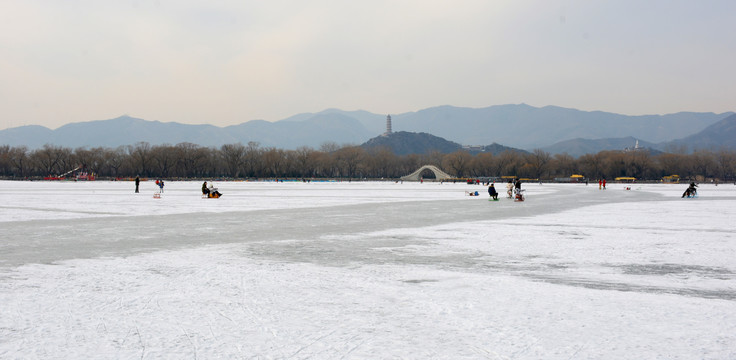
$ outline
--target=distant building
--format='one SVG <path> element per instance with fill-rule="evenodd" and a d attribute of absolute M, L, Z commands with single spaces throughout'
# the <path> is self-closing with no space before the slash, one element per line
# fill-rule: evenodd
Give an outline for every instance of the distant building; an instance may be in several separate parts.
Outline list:
<path fill-rule="evenodd" d="M 390 113 L 388 116 L 387 114 L 386 125 L 386 131 L 383 135 L 383 136 L 387 136 L 391 134 L 392 134 L 392 125 Z"/>
<path fill-rule="evenodd" d="M 639 142 L 637 139 L 635 145 L 633 148 L 628 147 L 624 148 L 624 152 L 631 152 L 645 150 L 643 149 L 645 148 L 639 147 Z"/>
<path fill-rule="evenodd" d="M 468 151 L 472 151 L 483 152 L 485 149 L 485 147 L 481 145 L 463 145 L 463 149 Z"/>

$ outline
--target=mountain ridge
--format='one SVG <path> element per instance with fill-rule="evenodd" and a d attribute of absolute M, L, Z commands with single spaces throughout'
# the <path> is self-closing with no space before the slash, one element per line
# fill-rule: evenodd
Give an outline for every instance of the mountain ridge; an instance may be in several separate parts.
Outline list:
<path fill-rule="evenodd" d="M 444 105 L 406 113 L 391 115 L 394 131 L 401 131 L 432 134 L 452 142 L 465 145 L 502 144 L 508 147 L 527 150 L 536 149 L 547 149 L 559 143 L 576 139 L 617 139 L 632 137 L 651 144 L 667 143 L 679 140 L 696 143 L 696 138 L 689 138 L 735 113 L 729 112 L 720 114 L 688 112 L 660 115 L 639 115 L 633 116 L 597 111 L 585 111 L 549 105 L 541 108 L 523 104 L 507 104 L 480 108 L 459 107 Z M 71 147 L 115 147 L 144 141 L 155 145 L 188 142 L 204 146 L 219 146 L 230 143 L 255 141 L 266 147 L 293 149 L 302 146 L 317 147 L 327 142 L 342 144 L 361 144 L 385 131 L 386 115 L 376 114 L 363 110 L 346 111 L 332 108 L 316 113 L 302 113 L 274 122 L 254 120 L 223 127 L 205 124 L 197 125 L 146 120 L 125 115 L 117 118 L 67 124 L 55 130 L 36 125 L 0 130 L 0 145 L 21 146 L 39 148 L 46 144 Z M 716 141 L 727 142 L 728 138 L 711 136 Z"/>

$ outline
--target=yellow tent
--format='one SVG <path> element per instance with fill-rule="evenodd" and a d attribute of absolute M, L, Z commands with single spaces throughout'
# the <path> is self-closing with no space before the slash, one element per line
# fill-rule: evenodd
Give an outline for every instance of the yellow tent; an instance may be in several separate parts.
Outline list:
<path fill-rule="evenodd" d="M 663 182 L 672 182 L 674 183 L 679 182 L 680 178 L 679 179 L 679 175 L 672 175 L 668 176 L 664 176 L 662 179 Z"/>

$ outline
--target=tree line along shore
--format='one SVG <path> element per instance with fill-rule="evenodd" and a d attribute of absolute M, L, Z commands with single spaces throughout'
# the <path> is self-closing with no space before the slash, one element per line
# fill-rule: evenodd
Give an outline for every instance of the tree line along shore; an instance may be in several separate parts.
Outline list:
<path fill-rule="evenodd" d="M 538 149 L 528 153 L 509 151 L 498 154 L 484 153 L 472 154 L 464 150 L 446 154 L 437 151 L 424 154 L 396 155 L 388 148 L 368 149 L 352 145 L 323 144 L 319 149 L 304 146 L 293 151 L 263 146 L 254 142 L 246 144 L 227 144 L 220 147 L 205 147 L 190 143 L 181 143 L 174 145 L 152 145 L 143 141 L 133 145 L 116 147 L 72 148 L 50 145 L 31 150 L 24 146 L 0 146 L 0 178 L 14 180 L 56 177 L 76 170 L 95 175 L 99 179 L 124 179 L 138 176 L 146 178 L 190 179 L 212 178 L 236 179 L 396 179 L 415 171 L 424 165 L 435 165 L 458 178 L 489 178 L 514 177 L 544 181 L 568 178 L 578 173 L 588 180 L 602 179 L 631 178 L 641 181 L 685 180 L 696 181 L 732 182 L 736 180 L 736 151 L 727 149 L 653 154 L 645 150 L 631 151 L 604 151 L 575 158 L 566 154 L 551 154 Z M 430 170 L 422 174 L 428 179 L 434 177 Z"/>

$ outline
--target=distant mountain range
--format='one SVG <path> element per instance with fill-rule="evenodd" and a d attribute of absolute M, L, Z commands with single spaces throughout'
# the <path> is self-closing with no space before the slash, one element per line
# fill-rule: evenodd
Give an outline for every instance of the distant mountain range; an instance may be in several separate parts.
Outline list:
<path fill-rule="evenodd" d="M 684 148 L 691 151 L 696 149 L 709 150 L 716 150 L 723 149 L 736 150 L 736 114 L 732 114 L 698 132 L 680 139 L 656 143 L 652 143 L 632 137 L 593 139 L 584 139 L 578 138 L 559 142 L 550 146 L 540 148 L 552 154 L 565 153 L 577 157 L 584 154 L 595 153 L 606 150 L 621 150 L 625 148 L 631 148 L 638 142 L 640 148 L 653 149 L 655 153 L 672 149 Z"/>
<path fill-rule="evenodd" d="M 392 114 L 393 129 L 398 133 L 409 132 L 430 134 L 455 144 L 484 146 L 490 144 L 517 149 L 531 150 L 539 148 L 552 153 L 567 153 L 574 156 L 601 151 L 633 147 L 637 138 L 641 146 L 660 149 L 673 145 L 696 149 L 736 148 L 736 117 L 733 112 L 719 114 L 686 112 L 664 115 L 630 116 L 596 111 L 590 112 L 551 106 L 539 108 L 522 104 L 493 106 L 484 108 L 436 107 L 403 114 Z M 337 109 L 329 109 L 321 112 L 300 114 L 275 122 L 255 120 L 232 126 L 192 125 L 151 121 L 124 116 L 114 119 L 72 123 L 53 130 L 40 126 L 24 126 L 0 131 L 0 145 L 25 146 L 35 149 L 47 144 L 69 147 L 115 147 L 144 141 L 154 145 L 188 142 L 206 146 L 218 147 L 224 144 L 258 142 L 261 146 L 294 149 L 301 146 L 317 147 L 327 142 L 342 144 L 362 144 L 385 132 L 386 114 L 375 114 L 365 111 L 345 111 Z"/>
<path fill-rule="evenodd" d="M 699 132 L 680 139 L 659 144 L 661 149 L 665 149 L 669 146 L 685 146 L 691 149 L 717 149 L 719 148 L 736 149 L 736 114 L 733 114 L 711 125 Z"/>
<path fill-rule="evenodd" d="M 658 144 L 651 143 L 628 136 L 629 137 L 617 138 L 593 139 L 585 139 L 579 138 L 563 141 L 540 149 L 553 154 L 564 153 L 577 157 L 584 154 L 595 153 L 606 150 L 622 150 L 628 148 L 634 148 L 638 142 L 639 148 L 658 149 Z"/>
<path fill-rule="evenodd" d="M 15 146 L 24 145 L 34 149 L 47 144 L 69 147 L 117 147 L 123 145 L 132 145 L 138 142 L 147 142 L 153 145 L 174 144 L 188 142 L 204 146 L 219 146 L 233 143 L 255 141 L 264 146 L 291 149 L 301 146 L 317 147 L 325 142 L 333 141 L 341 143 L 362 143 L 373 135 L 358 121 L 351 117 L 337 113 L 327 113 L 309 117 L 299 121 L 286 119 L 275 123 L 259 120 L 255 120 L 233 126 L 221 127 L 210 125 L 191 125 L 172 122 L 166 123 L 123 116 L 113 119 L 68 124 L 54 130 L 39 126 L 24 126 L 0 131 L 0 143 Z"/>

